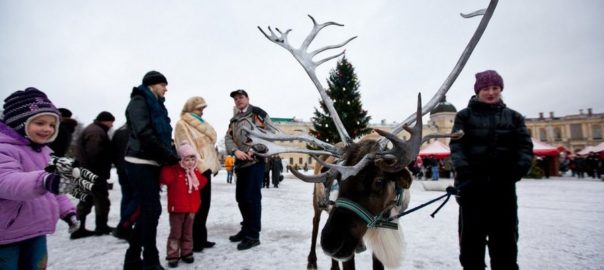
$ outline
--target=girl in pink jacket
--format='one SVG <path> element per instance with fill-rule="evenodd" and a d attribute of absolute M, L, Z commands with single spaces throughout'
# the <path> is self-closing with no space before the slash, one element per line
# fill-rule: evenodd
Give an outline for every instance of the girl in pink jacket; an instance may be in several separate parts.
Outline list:
<path fill-rule="evenodd" d="M 44 93 L 31 87 L 24 90 L 14 92 L 4 100 L 3 115 L 0 121 L 0 269 L 46 269 L 47 261 L 47 254 L 46 235 L 54 232 L 57 221 L 62 218 L 73 226 L 77 228 L 77 219 L 75 219 L 75 208 L 66 195 L 59 195 L 59 187 L 60 177 L 56 174 L 52 174 L 44 171 L 50 157 L 51 151 L 47 144 L 53 141 L 57 136 L 60 117 L 59 112 Z"/>
<path fill-rule="evenodd" d="M 200 190 L 207 184 L 207 180 L 201 173 L 197 167 L 197 151 L 187 142 L 185 142 L 178 147 L 178 153 L 181 159 L 179 164 L 164 167 L 161 169 L 160 182 L 168 187 L 168 208 L 170 223 L 170 232 L 167 243 L 167 255 L 166 259 L 170 267 L 176 267 L 181 259 L 186 263 L 194 263 L 193 250 L 193 223 L 196 213 L 200 206 Z"/>

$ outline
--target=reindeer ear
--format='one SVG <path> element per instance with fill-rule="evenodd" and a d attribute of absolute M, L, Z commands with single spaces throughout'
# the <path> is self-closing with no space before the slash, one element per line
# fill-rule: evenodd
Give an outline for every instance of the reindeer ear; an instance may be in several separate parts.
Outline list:
<path fill-rule="evenodd" d="M 409 189 L 411 185 L 412 181 L 413 178 L 412 178 L 411 174 L 408 169 L 405 168 L 398 173 L 397 174 L 397 180 L 396 178 L 397 183 L 401 188 L 405 189 Z"/>

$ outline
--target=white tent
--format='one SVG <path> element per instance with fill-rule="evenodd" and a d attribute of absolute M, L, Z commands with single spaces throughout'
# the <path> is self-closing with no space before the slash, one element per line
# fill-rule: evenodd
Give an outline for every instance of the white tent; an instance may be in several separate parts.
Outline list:
<path fill-rule="evenodd" d="M 435 141 L 425 146 L 420 150 L 419 155 L 421 157 L 426 157 L 433 156 L 436 158 L 441 159 L 450 156 L 450 149 L 448 146 L 437 140 L 435 140 Z"/>
<path fill-rule="evenodd" d="M 535 139 L 536 138 L 530 138 L 532 139 L 533 147 L 533 151 L 534 155 L 541 156 L 555 156 L 559 155 L 559 149 L 555 147 Z"/>
<path fill-rule="evenodd" d="M 582 150 L 577 153 L 579 155 L 587 155 L 593 152 L 595 153 L 604 152 L 604 142 L 594 146 L 588 146 Z"/>

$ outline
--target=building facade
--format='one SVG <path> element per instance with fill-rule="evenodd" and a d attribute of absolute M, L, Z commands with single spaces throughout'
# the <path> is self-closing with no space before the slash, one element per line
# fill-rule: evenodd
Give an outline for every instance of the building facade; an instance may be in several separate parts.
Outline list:
<path fill-rule="evenodd" d="M 549 112 L 549 117 L 545 117 L 541 112 L 537 118 L 526 118 L 526 124 L 532 137 L 536 139 L 554 146 L 562 146 L 573 153 L 577 152 L 588 146 L 596 145 L 604 141 L 602 132 L 604 128 L 604 113 L 593 113 L 592 109 L 588 108 L 585 112 L 579 109 L 579 114 L 568 115 L 559 117 L 554 116 L 553 112 Z"/>
<path fill-rule="evenodd" d="M 536 118 L 525 118 L 527 129 L 532 137 L 553 146 L 561 146 L 574 153 L 583 149 L 588 146 L 596 145 L 604 141 L 603 133 L 604 127 L 604 113 L 594 113 L 590 107 L 585 112 L 581 109 L 578 114 L 555 117 L 553 112 L 550 112 L 549 117 L 544 117 L 543 112 Z M 423 136 L 434 133 L 451 133 L 457 111 L 455 107 L 444 99 L 430 112 L 429 121 L 424 121 Z M 304 121 L 293 118 L 271 118 L 277 127 L 287 134 L 302 133 L 307 134 L 312 127 L 312 122 Z M 301 168 L 306 164 L 311 169 L 316 162 L 306 154 L 285 153 L 280 156 L 286 160 L 289 165 Z M 369 126 L 374 129 L 392 130 L 396 123 L 387 123 L 383 120 L 379 123 L 370 124 Z M 281 144 L 302 148 L 306 148 L 306 143 L 299 141 L 281 143 Z M 405 130 L 397 135 L 405 140 L 409 139 L 409 134 Z M 448 145 L 450 138 L 439 138 L 438 140 Z"/>

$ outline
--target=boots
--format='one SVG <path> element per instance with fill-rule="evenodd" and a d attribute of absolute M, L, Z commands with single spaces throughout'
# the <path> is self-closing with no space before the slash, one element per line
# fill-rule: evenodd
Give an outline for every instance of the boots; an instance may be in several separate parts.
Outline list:
<path fill-rule="evenodd" d="M 95 234 L 93 231 L 90 231 L 85 229 L 86 217 L 85 216 L 79 217 L 80 221 L 80 227 L 70 235 L 70 239 L 72 240 L 92 236 Z"/>

